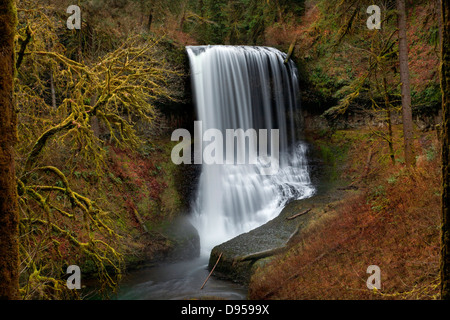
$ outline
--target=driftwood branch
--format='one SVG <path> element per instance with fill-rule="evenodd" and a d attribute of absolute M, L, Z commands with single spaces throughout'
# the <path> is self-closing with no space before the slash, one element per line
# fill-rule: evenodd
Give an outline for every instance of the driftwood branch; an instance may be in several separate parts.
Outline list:
<path fill-rule="evenodd" d="M 310 212 L 313 209 L 309 208 L 311 209 L 305 210 L 305 211 L 294 215 L 285 219 L 289 220 L 293 220 Z"/>
<path fill-rule="evenodd" d="M 223 254 L 224 253 L 220 253 L 220 254 L 217 261 L 215 265 L 208 276 L 200 289 L 201 290 L 202 290 L 211 276 L 218 264 Z"/>

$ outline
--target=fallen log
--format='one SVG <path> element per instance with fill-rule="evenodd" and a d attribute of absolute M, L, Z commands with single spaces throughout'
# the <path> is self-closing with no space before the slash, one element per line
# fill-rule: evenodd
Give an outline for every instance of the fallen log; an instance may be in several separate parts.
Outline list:
<path fill-rule="evenodd" d="M 239 257 L 234 261 L 234 263 L 238 262 L 242 262 L 254 260 L 258 260 L 272 256 L 273 256 L 286 250 L 285 246 L 281 247 L 279 247 L 272 249 L 271 249 L 250 254 L 245 256 Z"/>
<path fill-rule="evenodd" d="M 311 208 L 305 211 L 286 218 L 288 220 L 293 220 L 310 212 L 312 210 Z"/>
<path fill-rule="evenodd" d="M 296 43 L 297 43 L 297 39 L 295 39 L 291 44 L 287 54 L 286 58 L 284 62 L 284 64 L 287 64 L 291 58 L 294 52 Z"/>
<path fill-rule="evenodd" d="M 352 190 L 357 190 L 360 188 L 357 186 L 352 184 L 350 185 L 345 187 L 337 188 L 337 190 L 345 191 Z"/>

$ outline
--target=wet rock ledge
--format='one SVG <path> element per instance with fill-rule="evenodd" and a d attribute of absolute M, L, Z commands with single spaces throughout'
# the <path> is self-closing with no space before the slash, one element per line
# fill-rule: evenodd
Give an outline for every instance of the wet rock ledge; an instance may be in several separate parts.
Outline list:
<path fill-rule="evenodd" d="M 267 262 L 275 255 L 284 251 L 293 237 L 303 231 L 308 225 L 311 222 L 328 211 L 330 204 L 340 200 L 343 198 L 345 191 L 337 186 L 335 186 L 325 192 L 321 192 L 310 198 L 302 200 L 292 201 L 283 209 L 279 216 L 260 227 L 215 247 L 211 253 L 209 263 L 209 269 L 212 270 L 217 263 L 214 272 L 215 276 L 221 278 L 241 283 L 247 284 L 252 274 L 256 267 Z M 220 255 L 219 263 L 217 262 Z"/>

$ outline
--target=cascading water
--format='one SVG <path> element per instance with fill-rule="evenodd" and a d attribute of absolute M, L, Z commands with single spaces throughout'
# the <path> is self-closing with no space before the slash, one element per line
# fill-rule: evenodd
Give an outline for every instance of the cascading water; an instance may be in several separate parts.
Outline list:
<path fill-rule="evenodd" d="M 197 107 L 198 117 L 202 124 L 202 132 L 212 129 L 225 133 L 227 129 L 258 130 L 262 129 L 279 130 L 279 171 L 273 175 L 261 174 L 266 166 L 264 162 L 257 164 L 203 164 L 192 218 L 192 222 L 200 234 L 202 255 L 197 259 L 175 263 L 167 263 L 133 275 L 121 289 L 118 299 L 190 299 L 194 297 L 221 297 L 227 299 L 246 299 L 247 289 L 234 283 L 211 278 L 203 291 L 198 289 L 210 273 L 207 269 L 210 251 L 216 246 L 240 234 L 251 230 L 276 217 L 289 200 L 311 197 L 315 191 L 310 182 L 305 155 L 306 149 L 305 145 L 297 141 L 296 134 L 300 129 L 295 117 L 298 106 L 298 82 L 297 70 L 293 62 L 284 65 L 286 55 L 272 48 L 219 46 L 187 47 L 190 59 L 194 94 Z M 203 138 L 204 142 L 201 149 L 194 146 L 194 150 L 202 153 L 213 143 Z M 265 156 L 275 158 L 273 152 L 262 153 L 260 148 L 258 157 Z M 239 139 L 235 149 L 241 149 L 248 145 Z M 267 150 L 273 151 L 273 141 L 269 141 Z"/>
<path fill-rule="evenodd" d="M 305 145 L 295 139 L 297 131 L 295 117 L 298 110 L 298 76 L 295 64 L 291 61 L 285 65 L 285 54 L 273 48 L 240 46 L 192 46 L 187 48 L 190 61 L 194 96 L 199 119 L 202 123 L 203 130 L 216 129 L 224 133 L 228 129 L 269 129 L 279 129 L 279 171 L 273 175 L 261 175 L 263 164 L 219 164 L 209 165 L 203 164 L 194 209 L 192 221 L 199 233 L 203 254 L 208 254 L 213 247 L 263 224 L 277 216 L 289 200 L 311 197 L 315 191 L 310 182 L 305 155 Z M 237 145 L 237 149 L 246 145 Z"/>

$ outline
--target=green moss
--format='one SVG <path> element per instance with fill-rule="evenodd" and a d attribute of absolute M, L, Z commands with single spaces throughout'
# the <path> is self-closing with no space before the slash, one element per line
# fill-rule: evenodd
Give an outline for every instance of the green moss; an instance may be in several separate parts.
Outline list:
<path fill-rule="evenodd" d="M 0 43 L 6 43 L 11 41 L 14 37 L 16 27 L 18 22 L 17 17 L 17 9 L 14 1 L 9 1 L 3 2 L 0 6 Z"/>
<path fill-rule="evenodd" d="M 329 136 L 328 134 L 323 136 L 321 140 L 316 140 L 315 143 L 320 151 L 320 159 L 324 162 L 326 171 L 328 176 L 331 181 L 335 181 L 339 179 L 341 174 L 340 168 L 347 158 L 349 148 L 351 144 L 351 140 L 356 138 L 354 137 L 349 137 L 347 133 L 343 131 L 336 131 Z"/>

